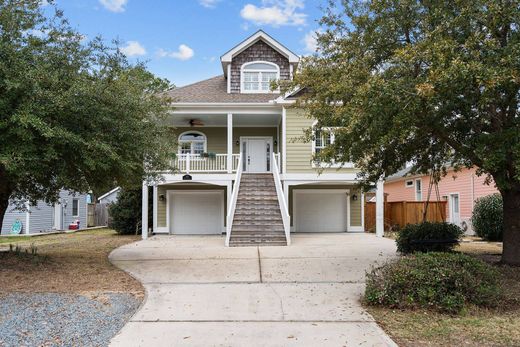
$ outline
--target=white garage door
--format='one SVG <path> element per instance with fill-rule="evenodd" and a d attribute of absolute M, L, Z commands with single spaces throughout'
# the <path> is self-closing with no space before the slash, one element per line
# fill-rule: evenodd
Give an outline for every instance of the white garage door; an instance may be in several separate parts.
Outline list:
<path fill-rule="evenodd" d="M 169 194 L 169 222 L 171 234 L 221 234 L 224 227 L 224 195 L 223 191 L 174 191 Z"/>
<path fill-rule="evenodd" d="M 347 231 L 348 217 L 348 196 L 346 190 L 338 190 L 333 189 L 329 190 L 293 190 L 294 231 L 299 232 L 342 232 Z"/>

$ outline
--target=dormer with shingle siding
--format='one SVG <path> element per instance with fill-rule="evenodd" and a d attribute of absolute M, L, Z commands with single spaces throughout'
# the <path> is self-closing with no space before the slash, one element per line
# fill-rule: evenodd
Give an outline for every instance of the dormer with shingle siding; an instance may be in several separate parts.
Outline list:
<path fill-rule="evenodd" d="M 231 94 L 258 94 L 273 93 L 270 89 L 270 81 L 274 79 L 286 80 L 291 79 L 299 61 L 299 57 L 264 32 L 260 30 L 256 33 L 229 51 L 221 57 L 221 61 L 227 84 L 227 92 Z"/>

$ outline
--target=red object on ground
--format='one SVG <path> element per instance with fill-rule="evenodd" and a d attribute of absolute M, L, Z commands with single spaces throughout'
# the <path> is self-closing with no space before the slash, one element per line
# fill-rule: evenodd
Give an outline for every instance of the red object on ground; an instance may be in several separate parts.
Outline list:
<path fill-rule="evenodd" d="M 76 230 L 80 227 L 76 224 L 74 222 L 73 224 L 69 224 L 69 225 L 68 229 L 71 230 Z"/>

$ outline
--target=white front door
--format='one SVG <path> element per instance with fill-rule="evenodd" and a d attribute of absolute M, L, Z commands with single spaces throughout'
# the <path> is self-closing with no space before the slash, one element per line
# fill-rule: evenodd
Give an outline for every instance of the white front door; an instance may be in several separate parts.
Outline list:
<path fill-rule="evenodd" d="M 243 169 L 245 172 L 258 173 L 269 172 L 271 164 L 270 162 L 271 158 L 272 146 L 272 138 L 263 137 L 257 138 L 249 137 L 251 138 L 243 138 L 241 142 L 242 146 L 242 152 L 244 160 L 244 164 Z"/>
<path fill-rule="evenodd" d="M 451 223 L 455 224 L 460 226 L 460 203 L 459 194 L 450 194 L 450 219 Z"/>

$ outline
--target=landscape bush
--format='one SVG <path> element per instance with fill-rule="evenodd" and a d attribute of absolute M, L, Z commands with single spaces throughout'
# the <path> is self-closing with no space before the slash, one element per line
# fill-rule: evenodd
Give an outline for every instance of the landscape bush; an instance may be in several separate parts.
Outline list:
<path fill-rule="evenodd" d="M 367 304 L 403 309 L 410 309 L 423 308 L 445 313 L 456 314 L 462 312 L 469 304 L 485 307 L 493 307 L 497 305 L 502 296 L 503 291 L 500 285 L 500 274 L 496 269 L 480 260 L 460 253 L 416 253 L 388 263 L 382 266 L 373 268 L 367 275 L 365 298 Z"/>
<path fill-rule="evenodd" d="M 454 247 L 458 245 L 458 240 L 463 236 L 463 232 L 461 228 L 453 224 L 442 222 L 424 222 L 417 224 L 411 224 L 407 225 L 398 232 L 396 240 L 397 248 L 400 253 L 406 254 L 416 252 L 447 252 L 452 251 Z M 452 244 L 445 241 L 454 241 Z"/>
<path fill-rule="evenodd" d="M 502 241 L 504 225 L 503 224 L 503 202 L 500 194 L 487 195 L 476 200 L 471 219 L 473 229 L 478 236 L 489 241 Z"/>
<path fill-rule="evenodd" d="M 110 204 L 108 208 L 110 217 L 110 222 L 109 227 L 121 234 L 135 234 L 141 220 L 142 212 L 142 189 L 122 189 L 116 202 Z"/>

